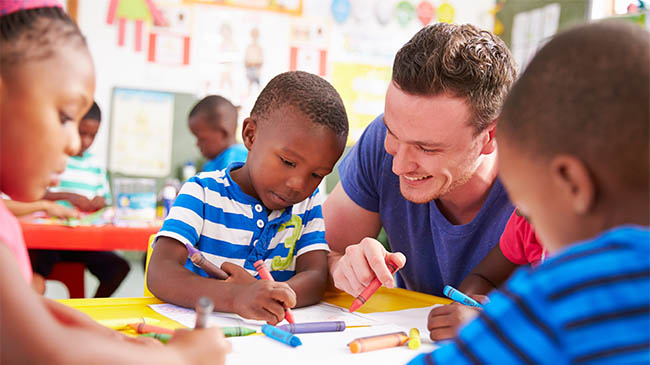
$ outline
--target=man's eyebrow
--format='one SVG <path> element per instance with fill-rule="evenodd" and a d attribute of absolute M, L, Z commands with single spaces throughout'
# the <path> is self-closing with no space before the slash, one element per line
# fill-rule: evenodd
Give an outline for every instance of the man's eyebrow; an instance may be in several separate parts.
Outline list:
<path fill-rule="evenodd" d="M 411 140 L 406 140 L 403 142 L 416 145 L 421 147 L 434 148 L 444 148 L 445 146 L 444 144 L 436 142 L 429 141 Z M 386 122 L 386 118 L 382 118 L 382 120 L 386 129 L 388 133 L 397 138 L 393 132 L 391 131 Z"/>

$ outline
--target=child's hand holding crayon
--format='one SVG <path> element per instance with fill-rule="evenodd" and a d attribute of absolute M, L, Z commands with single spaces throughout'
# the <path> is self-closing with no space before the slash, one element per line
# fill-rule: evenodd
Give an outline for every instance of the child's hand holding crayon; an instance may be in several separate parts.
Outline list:
<path fill-rule="evenodd" d="M 429 314 L 427 327 L 430 332 L 430 338 L 435 341 L 445 340 L 455 337 L 459 328 L 464 324 L 469 322 L 481 312 L 482 308 L 464 305 L 458 302 L 454 302 L 450 304 L 433 308 Z M 482 304 L 489 301 L 488 297 L 483 295 L 468 295 Z"/>
<path fill-rule="evenodd" d="M 238 265 L 229 262 L 225 262 L 221 265 L 221 269 L 226 272 L 230 276 L 224 281 L 236 284 L 250 284 L 258 280 L 242 267 Z"/>
<path fill-rule="evenodd" d="M 287 284 L 283 282 L 277 282 L 265 280 L 255 280 L 255 282 L 237 285 L 233 283 L 233 311 L 241 316 L 246 318 L 266 321 L 269 324 L 274 325 L 282 321 L 285 316 L 285 308 L 293 308 L 296 304 L 296 295 L 292 288 Z"/>

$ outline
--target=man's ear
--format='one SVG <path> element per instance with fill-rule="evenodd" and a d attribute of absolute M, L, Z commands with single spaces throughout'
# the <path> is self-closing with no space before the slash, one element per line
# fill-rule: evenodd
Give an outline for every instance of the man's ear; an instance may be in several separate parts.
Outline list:
<path fill-rule="evenodd" d="M 257 122 L 253 119 L 249 117 L 249 118 L 244 119 L 243 123 L 242 132 L 242 139 L 245 146 L 250 152 L 252 146 L 255 141 L 258 128 Z"/>
<path fill-rule="evenodd" d="M 550 161 L 550 170 L 551 178 L 557 189 L 564 201 L 568 202 L 576 214 L 581 215 L 586 214 L 594 208 L 596 201 L 596 187 L 594 179 L 585 165 L 580 159 L 570 155 L 557 155 Z"/>
<path fill-rule="evenodd" d="M 481 152 L 483 154 L 490 154 L 495 151 L 497 146 L 495 137 L 496 135 L 497 119 L 491 122 L 483 132 L 481 132 L 481 137 L 479 137 L 483 139 L 483 148 Z"/>

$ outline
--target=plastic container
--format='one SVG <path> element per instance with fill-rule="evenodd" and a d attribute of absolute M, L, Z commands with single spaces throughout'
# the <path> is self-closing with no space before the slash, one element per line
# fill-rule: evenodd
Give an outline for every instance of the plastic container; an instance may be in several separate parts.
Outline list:
<path fill-rule="evenodd" d="M 182 172 L 183 181 L 186 181 L 195 175 L 196 175 L 197 171 L 196 167 L 192 161 L 187 161 L 183 167 Z"/>
<path fill-rule="evenodd" d="M 155 180 L 143 178 L 131 178 L 122 177 L 113 179 L 113 184 L 115 200 L 115 224 L 119 225 L 138 226 L 143 226 L 151 224 L 155 221 L 156 215 L 156 203 Z"/>

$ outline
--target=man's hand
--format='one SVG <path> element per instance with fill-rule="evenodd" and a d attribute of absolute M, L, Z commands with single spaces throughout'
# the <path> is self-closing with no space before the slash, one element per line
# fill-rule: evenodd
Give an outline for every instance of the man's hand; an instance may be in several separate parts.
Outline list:
<path fill-rule="evenodd" d="M 391 253 L 386 251 L 379 241 L 371 238 L 364 238 L 359 244 L 351 245 L 347 247 L 344 255 L 339 258 L 337 262 L 333 264 L 331 272 L 334 283 L 337 288 L 344 291 L 353 296 L 358 296 L 376 276 L 381 281 L 384 286 L 391 288 L 395 286 L 393 278 L 386 263 L 389 259 L 398 266 L 398 269 L 403 267 L 407 261 L 405 257 L 401 252 Z"/>

